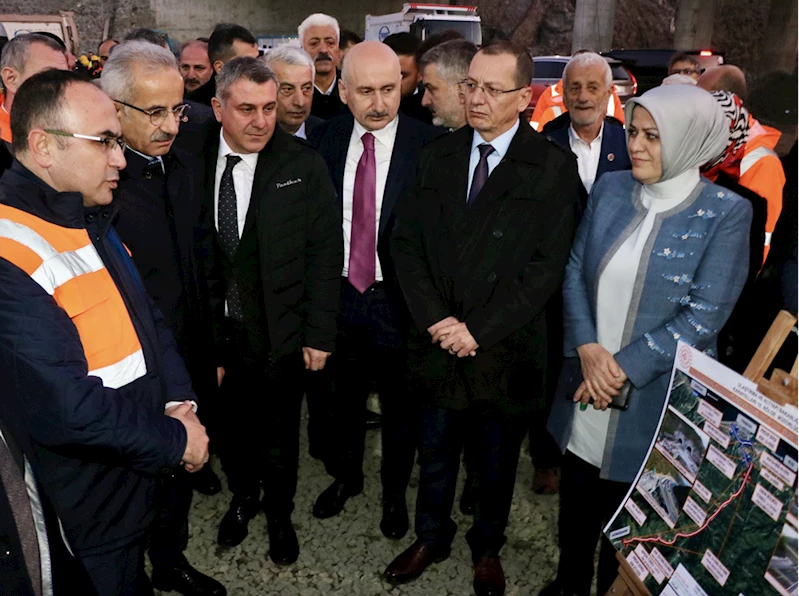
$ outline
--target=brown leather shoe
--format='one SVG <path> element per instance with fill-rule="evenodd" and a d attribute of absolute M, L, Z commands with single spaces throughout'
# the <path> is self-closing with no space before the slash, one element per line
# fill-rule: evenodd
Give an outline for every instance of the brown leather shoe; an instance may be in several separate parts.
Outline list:
<path fill-rule="evenodd" d="M 506 585 L 504 572 L 500 562 L 499 557 L 490 557 L 486 556 L 477 560 L 474 567 L 474 577 L 473 586 L 476 596 L 502 596 L 505 592 Z"/>
<path fill-rule="evenodd" d="M 418 540 L 392 561 L 384 573 L 384 577 L 385 581 L 392 585 L 396 585 L 408 583 L 420 577 L 426 569 L 434 562 L 441 562 L 449 557 L 449 551 L 443 552 L 435 552 Z"/>
<path fill-rule="evenodd" d="M 544 495 L 553 495 L 558 493 L 558 472 L 557 468 L 550 468 L 548 469 L 536 469 L 535 472 L 532 484 L 532 489 L 535 494 Z"/>

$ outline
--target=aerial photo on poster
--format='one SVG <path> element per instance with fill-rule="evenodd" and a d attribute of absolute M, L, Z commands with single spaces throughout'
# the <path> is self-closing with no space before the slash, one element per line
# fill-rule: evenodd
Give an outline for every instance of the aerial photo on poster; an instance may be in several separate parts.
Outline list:
<path fill-rule="evenodd" d="M 703 596 L 779 594 L 797 596 L 797 411 L 795 406 L 777 403 L 758 392 L 755 384 L 687 345 L 681 342 L 660 424 L 646 459 L 632 487 L 604 531 L 652 594 L 668 596 Z"/>

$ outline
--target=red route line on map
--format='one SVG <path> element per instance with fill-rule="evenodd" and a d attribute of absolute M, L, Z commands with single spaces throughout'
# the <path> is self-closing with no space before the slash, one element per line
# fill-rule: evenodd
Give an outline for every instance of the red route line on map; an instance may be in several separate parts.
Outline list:
<path fill-rule="evenodd" d="M 749 480 L 752 471 L 754 467 L 754 462 L 752 462 L 747 470 L 743 475 L 741 485 L 738 490 L 734 493 L 725 501 L 720 506 L 711 516 L 707 518 L 702 526 L 693 532 L 687 533 L 678 533 L 670 540 L 665 540 L 661 537 L 635 537 L 628 539 L 622 539 L 622 543 L 625 547 L 636 542 L 653 542 L 669 546 L 674 545 L 679 538 L 690 538 L 704 531 L 709 525 L 720 513 L 724 509 L 742 494 Z"/>

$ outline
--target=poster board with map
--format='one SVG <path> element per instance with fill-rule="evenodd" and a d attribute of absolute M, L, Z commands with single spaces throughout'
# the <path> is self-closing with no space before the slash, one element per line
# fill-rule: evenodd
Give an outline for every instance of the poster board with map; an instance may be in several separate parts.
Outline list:
<path fill-rule="evenodd" d="M 604 531 L 651 594 L 667 596 L 750 596 L 769 594 L 796 596 L 799 583 L 797 544 L 799 537 L 797 517 L 797 408 L 776 403 L 758 392 L 755 384 L 681 341 L 678 348 L 667 399 L 657 431 L 643 465 L 624 500 Z"/>

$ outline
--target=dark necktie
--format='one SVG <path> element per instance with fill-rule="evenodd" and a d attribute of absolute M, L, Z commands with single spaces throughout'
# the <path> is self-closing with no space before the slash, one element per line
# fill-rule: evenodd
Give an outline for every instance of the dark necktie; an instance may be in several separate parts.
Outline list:
<path fill-rule="evenodd" d="M 472 178 L 472 184 L 469 192 L 468 201 L 469 205 L 473 204 L 489 175 L 488 161 L 487 160 L 489 155 L 495 151 L 492 145 L 483 143 L 477 146 L 480 153 L 480 157 Z"/>
<path fill-rule="evenodd" d="M 361 138 L 364 149 L 356 170 L 353 197 L 353 209 L 348 270 L 348 280 L 359 292 L 363 293 L 375 282 L 376 254 L 376 169 L 374 149 L 374 136 L 370 133 L 365 133 Z"/>
<path fill-rule="evenodd" d="M 237 199 L 233 179 L 233 168 L 243 159 L 236 155 L 227 155 L 227 163 L 220 182 L 219 191 L 217 220 L 218 234 L 221 246 L 225 254 L 232 263 L 239 241 Z M 242 322 L 243 314 L 238 286 L 235 279 L 231 274 L 226 293 L 226 297 L 229 317 Z"/>
<path fill-rule="evenodd" d="M 13 456 L 10 449 L 3 438 L 0 438 L 0 475 L 5 493 L 11 507 L 12 513 L 19 536 L 22 548 L 25 563 L 34 588 L 34 594 L 42 595 L 41 564 L 37 533 L 35 527 L 31 506 L 22 471 Z"/>

